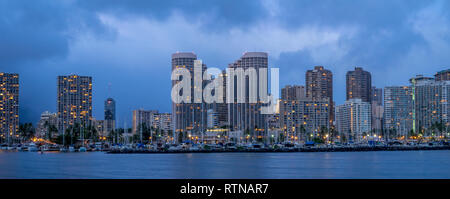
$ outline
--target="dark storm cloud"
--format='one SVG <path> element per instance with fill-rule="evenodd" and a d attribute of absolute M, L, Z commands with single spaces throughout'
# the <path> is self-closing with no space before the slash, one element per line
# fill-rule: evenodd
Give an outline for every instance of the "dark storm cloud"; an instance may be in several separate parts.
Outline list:
<path fill-rule="evenodd" d="M 0 53 L 1 69 L 5 71 L 5 67 L 14 67 L 25 61 L 39 61 L 45 59 L 56 57 L 63 57 L 67 56 L 70 42 L 76 35 L 78 31 L 92 31 L 96 34 L 102 34 L 106 31 L 105 27 L 101 24 L 95 14 L 79 9 L 68 2 L 60 1 L 28 1 L 0 1 Z"/>
<path fill-rule="evenodd" d="M 267 13 L 260 1 L 244 0 L 205 0 L 166 0 L 162 1 L 158 0 L 138 0 L 134 1 L 110 0 L 92 0 L 88 1 L 79 1 L 77 2 L 80 7 L 90 11 L 107 13 L 123 17 L 143 16 L 160 20 L 165 20 L 173 14 L 175 13 L 183 15 L 189 20 L 197 21 L 200 17 L 209 21 L 205 24 L 205 28 L 209 28 L 209 31 L 218 30 L 218 31 L 237 26 L 241 27 L 245 27 L 253 22 L 261 20 L 263 18 L 267 17 Z"/>

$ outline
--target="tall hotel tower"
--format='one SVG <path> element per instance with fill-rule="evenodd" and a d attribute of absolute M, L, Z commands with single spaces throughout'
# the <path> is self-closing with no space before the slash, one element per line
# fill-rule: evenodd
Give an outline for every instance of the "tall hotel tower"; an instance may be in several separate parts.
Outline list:
<path fill-rule="evenodd" d="M 263 104 L 261 101 L 257 101 L 257 103 L 250 103 L 249 98 L 249 77 L 245 75 L 245 85 L 237 85 L 237 80 L 236 76 L 234 77 L 229 77 L 234 83 L 234 103 L 228 103 L 229 117 L 229 121 L 231 129 L 235 131 L 238 130 L 242 131 L 246 134 L 249 133 L 252 138 L 255 139 L 259 138 L 259 139 L 263 138 L 265 132 L 267 128 L 265 121 L 265 115 L 261 113 L 261 108 Z M 268 54 L 264 52 L 246 52 L 240 59 L 229 65 L 229 69 L 234 69 L 241 68 L 245 70 L 249 68 L 254 68 L 256 71 L 258 79 L 255 81 L 258 82 L 262 74 L 259 74 L 259 69 L 264 68 L 268 69 Z M 244 93 L 245 103 L 237 103 L 237 97 L 238 87 L 245 88 Z M 258 89 L 256 94 L 258 97 L 260 92 L 268 92 L 266 91 L 262 91 Z"/>
<path fill-rule="evenodd" d="M 72 75 L 67 76 L 58 76 L 57 83 L 57 99 L 58 130 L 61 135 L 67 128 L 76 124 L 79 124 L 86 127 L 91 125 L 92 119 L 92 77 L 84 76 Z"/>
<path fill-rule="evenodd" d="M 330 122 L 329 126 L 331 126 L 334 120 L 334 114 L 333 89 L 333 79 L 332 72 L 326 69 L 322 66 L 315 66 L 313 70 L 308 70 L 305 75 L 306 91 L 306 97 L 310 98 L 313 100 L 321 100 L 328 99 L 330 107 L 329 110 L 329 116 Z"/>
<path fill-rule="evenodd" d="M 178 136 L 180 132 L 181 133 L 198 133 L 204 131 L 206 127 L 206 112 L 205 103 L 193 103 L 194 87 L 195 86 L 191 86 L 191 103 L 172 103 L 172 113 L 174 125 L 174 131 Z M 179 67 L 188 69 L 191 75 L 191 85 L 194 85 L 194 61 L 197 60 L 197 56 L 193 53 L 185 52 L 179 52 L 172 54 L 172 71 Z M 172 87 L 180 81 L 181 79 L 177 80 L 172 80 Z M 202 72 L 206 71 L 206 65 L 202 64 Z"/>
<path fill-rule="evenodd" d="M 346 98 L 347 100 L 354 99 L 362 99 L 363 102 L 370 102 L 372 101 L 372 97 L 371 92 L 372 91 L 371 76 L 370 72 L 365 71 L 360 67 L 356 67 L 354 71 L 348 71 L 346 75 Z"/>
<path fill-rule="evenodd" d="M 19 126 L 19 75 L 17 74 L 0 73 L 0 135 L 3 141 L 12 142 L 12 137 L 16 136 Z"/>
<path fill-rule="evenodd" d="M 115 129 L 116 123 L 116 104 L 114 99 L 110 98 L 109 98 L 105 101 L 104 106 L 104 119 L 106 124 L 105 128 L 106 132 L 110 133 L 111 132 Z"/>

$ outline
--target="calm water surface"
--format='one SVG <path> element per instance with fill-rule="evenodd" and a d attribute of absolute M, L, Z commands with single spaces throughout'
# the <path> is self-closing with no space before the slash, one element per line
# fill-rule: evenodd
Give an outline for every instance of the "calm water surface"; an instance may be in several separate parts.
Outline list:
<path fill-rule="evenodd" d="M 362 152 L 286 153 L 232 153 L 178 154 L 106 154 L 101 152 L 79 153 L 46 153 L 42 154 L 35 152 L 0 152 L 0 178 L 88 178 L 98 179 L 109 178 L 156 179 L 167 178 L 171 179 L 178 178 L 184 179 L 211 178 L 276 178 L 293 178 L 298 179 L 321 178 L 344 179 L 377 178 L 425 178 L 429 179 L 440 178 L 450 179 L 450 151 L 396 151 L 394 152 Z"/>

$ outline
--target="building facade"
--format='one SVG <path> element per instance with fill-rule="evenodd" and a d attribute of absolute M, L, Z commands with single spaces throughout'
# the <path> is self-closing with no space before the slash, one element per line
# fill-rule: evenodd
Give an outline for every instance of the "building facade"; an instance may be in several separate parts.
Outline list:
<path fill-rule="evenodd" d="M 191 78 L 191 103 L 181 102 L 183 103 L 172 103 L 172 108 L 174 127 L 174 132 L 178 134 L 181 133 L 186 133 L 188 132 L 192 134 L 201 132 L 205 131 L 206 127 L 206 110 L 207 112 L 206 104 L 202 102 L 194 103 L 193 97 L 194 93 L 194 89 L 203 89 L 201 88 L 195 88 L 194 83 L 195 76 L 194 75 L 194 62 L 197 61 L 197 57 L 194 53 L 179 52 L 172 54 L 172 72 L 178 68 L 186 68 L 190 72 Z M 181 79 L 176 80 L 172 80 L 172 87 L 181 81 Z M 202 74 L 206 69 L 206 65 L 202 64 Z"/>
<path fill-rule="evenodd" d="M 19 75 L 17 74 L 4 73 L 0 73 L 0 135 L 3 141 L 12 142 L 13 138 L 14 138 L 18 135 L 17 133 L 19 129 Z"/>
<path fill-rule="evenodd" d="M 371 99 L 373 105 L 375 105 L 382 106 L 383 104 L 383 89 L 381 88 L 372 87 L 371 91 L 372 99 L 372 101 Z"/>
<path fill-rule="evenodd" d="M 410 86 L 389 86 L 384 88 L 384 122 L 385 128 L 388 133 L 392 132 L 402 136 L 402 135 L 407 136 L 409 132 L 413 129 L 413 103 L 412 99 L 413 95 L 412 90 Z"/>
<path fill-rule="evenodd" d="M 336 123 L 337 129 L 341 136 L 345 136 L 349 140 L 358 141 L 362 139 L 365 134 L 371 133 L 371 105 L 369 102 L 365 102 L 360 99 L 351 99 L 346 101 L 343 105 L 336 106 Z"/>
<path fill-rule="evenodd" d="M 311 139 L 319 134 L 324 131 L 328 132 L 330 128 L 329 117 L 329 111 L 330 107 L 328 99 L 314 100 L 310 98 L 302 98 L 304 99 L 288 100 L 281 100 L 280 105 L 280 114 L 279 112 L 280 127 L 283 131 L 289 140 L 296 141 L 305 141 Z"/>
<path fill-rule="evenodd" d="M 288 85 L 281 89 L 281 99 L 289 100 L 293 100 L 306 98 L 306 91 L 305 86 L 299 85 Z"/>
<path fill-rule="evenodd" d="M 256 71 L 257 80 L 250 80 L 249 76 L 245 76 L 245 85 L 237 85 L 238 79 L 236 76 L 228 77 L 234 84 L 233 90 L 234 90 L 233 96 L 235 96 L 229 100 L 234 102 L 232 103 L 228 103 L 228 118 L 231 131 L 242 131 L 245 133 L 249 133 L 253 139 L 262 139 L 267 129 L 266 119 L 266 115 L 261 114 L 261 107 L 265 104 L 258 100 L 256 103 L 250 103 L 249 98 L 249 83 L 254 81 L 258 82 L 261 77 L 268 74 L 260 74 L 259 69 L 268 69 L 268 54 L 264 52 L 246 52 L 240 59 L 229 65 L 229 69 L 233 70 L 240 69 L 246 70 L 253 67 Z M 239 89 L 243 89 L 245 103 L 239 103 L 237 99 Z M 260 89 L 262 85 L 257 84 L 258 89 L 255 96 L 260 96 L 260 92 L 265 92 L 266 94 L 268 90 L 261 90 Z M 230 82 L 226 83 L 230 85 Z M 267 89 L 268 86 L 264 87 Z"/>
<path fill-rule="evenodd" d="M 116 103 L 114 99 L 110 98 L 109 97 L 106 101 L 105 99 L 104 108 L 104 113 L 105 127 L 105 131 L 108 133 L 113 132 L 111 131 L 115 130 L 116 124 Z"/>
<path fill-rule="evenodd" d="M 449 125 L 449 116 L 448 114 L 450 111 L 448 104 L 449 97 L 450 93 L 450 81 L 440 80 L 442 81 L 436 81 L 435 79 L 421 76 L 419 76 L 410 79 L 413 95 L 413 131 L 417 133 L 424 134 L 430 134 L 434 129 L 433 128 L 440 124 L 446 129 Z"/>
<path fill-rule="evenodd" d="M 66 129 L 77 124 L 79 124 L 86 127 L 92 124 L 92 77 L 86 76 L 71 75 L 67 76 L 58 76 L 57 83 L 57 100 L 58 130 L 61 135 Z"/>
<path fill-rule="evenodd" d="M 435 74 L 435 80 L 438 81 L 450 81 L 450 69 L 448 69 L 446 70 L 440 71 Z"/>
<path fill-rule="evenodd" d="M 36 128 L 36 136 L 39 137 L 48 139 L 51 138 L 55 138 L 59 135 L 56 133 L 58 133 L 57 128 L 58 122 L 57 114 L 46 111 L 42 113 L 39 121 Z M 54 129 L 56 132 L 53 132 Z"/>
<path fill-rule="evenodd" d="M 362 99 L 363 102 L 371 102 L 372 100 L 372 93 L 371 95 L 372 88 L 371 79 L 371 75 L 369 72 L 365 71 L 360 67 L 355 67 L 355 71 L 348 71 L 346 75 L 346 98 L 347 100 L 354 99 Z"/>
<path fill-rule="evenodd" d="M 322 66 L 315 66 L 313 70 L 307 70 L 305 77 L 306 93 L 306 97 L 316 100 L 328 99 L 330 108 L 329 109 L 329 113 L 330 125 L 332 125 L 334 120 L 334 113 L 335 113 L 334 109 L 333 92 L 333 76 L 331 71 L 326 69 Z"/>
<path fill-rule="evenodd" d="M 173 129 L 172 114 L 170 113 L 160 113 L 156 110 L 135 110 L 133 111 L 132 126 L 132 133 L 135 134 L 139 132 L 141 126 L 143 125 L 147 128 L 154 128 L 155 130 L 160 129 L 158 130 L 163 130 L 166 132 L 172 131 Z"/>

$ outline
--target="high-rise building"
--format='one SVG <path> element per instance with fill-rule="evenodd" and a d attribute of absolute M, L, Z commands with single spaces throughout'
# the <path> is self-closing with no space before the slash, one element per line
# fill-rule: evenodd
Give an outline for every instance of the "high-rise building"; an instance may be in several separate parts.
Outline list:
<path fill-rule="evenodd" d="M 170 113 L 159 113 L 155 116 L 154 120 L 158 121 L 157 123 L 159 124 L 157 128 L 166 132 L 169 132 L 173 130 L 172 114 Z"/>
<path fill-rule="evenodd" d="M 382 88 L 380 88 L 372 87 L 371 89 L 372 101 L 371 99 L 372 117 L 371 115 L 372 121 L 372 131 L 379 133 L 381 133 L 384 127 L 383 126 L 384 122 L 383 117 L 384 108 L 383 107 Z"/>
<path fill-rule="evenodd" d="M 450 69 L 445 70 L 441 71 L 440 71 L 435 74 L 435 80 L 438 81 L 449 81 L 450 79 Z"/>
<path fill-rule="evenodd" d="M 360 99 L 351 99 L 346 101 L 343 105 L 338 105 L 336 108 L 336 124 L 338 132 L 342 135 L 346 136 L 348 140 L 354 140 L 358 141 L 365 135 L 363 134 L 371 133 L 371 105 L 369 102 L 365 102 Z"/>
<path fill-rule="evenodd" d="M 383 105 L 383 89 L 381 88 L 372 87 L 371 96 L 372 94 L 372 103 L 373 105 L 377 105 L 379 106 Z"/>
<path fill-rule="evenodd" d="M 228 126 L 229 125 L 228 118 L 228 106 L 226 102 L 226 84 L 227 86 L 226 79 L 227 78 L 226 69 L 219 74 L 220 79 L 221 77 L 223 81 L 222 87 L 223 85 L 223 92 L 222 90 L 223 95 L 222 102 L 214 102 L 205 106 L 208 110 L 212 110 L 217 117 L 217 123 L 216 127 L 218 127 L 223 128 Z M 215 94 L 215 91 L 212 92 Z"/>
<path fill-rule="evenodd" d="M 138 132 L 142 125 L 145 125 L 146 128 L 154 127 L 154 129 L 157 125 L 155 121 L 154 120 L 156 114 L 157 116 L 158 112 L 157 110 L 133 110 L 132 121 L 132 133 L 135 134 Z"/>
<path fill-rule="evenodd" d="M 198 103 L 194 103 L 194 89 L 203 89 L 201 88 L 195 88 L 194 83 L 195 79 L 194 70 L 194 63 L 197 59 L 197 56 L 193 53 L 178 52 L 173 54 L 172 55 L 172 71 L 178 68 L 186 68 L 190 72 L 191 76 L 191 103 L 187 103 L 183 102 L 179 103 L 172 103 L 172 108 L 174 127 L 174 132 L 179 133 L 184 133 L 188 132 L 193 133 L 198 133 L 204 131 L 206 128 L 206 105 L 203 101 Z M 172 87 L 176 84 L 182 80 L 172 80 Z M 206 65 L 202 63 L 202 74 L 206 69 Z"/>
<path fill-rule="evenodd" d="M 348 71 L 346 75 L 346 98 L 347 100 L 354 99 L 362 99 L 363 102 L 371 102 L 372 100 L 371 90 L 372 88 L 371 80 L 371 76 L 370 72 L 365 71 L 360 67 L 355 67 L 355 71 Z"/>
<path fill-rule="evenodd" d="M 12 142 L 13 138 L 18 135 L 17 132 L 19 129 L 19 74 L 0 73 L 0 135 L 3 141 Z"/>
<path fill-rule="evenodd" d="M 306 97 L 306 93 L 305 86 L 297 85 L 288 85 L 281 89 L 281 99 L 287 100 L 291 100 L 302 99 Z"/>
<path fill-rule="evenodd" d="M 249 82 L 258 82 L 262 75 L 268 75 L 266 74 L 260 74 L 260 69 L 268 69 L 268 54 L 264 52 L 246 52 L 240 59 L 229 65 L 229 69 L 232 70 L 240 69 L 247 70 L 250 68 L 256 69 L 257 80 L 250 80 L 248 75 L 245 76 L 245 87 L 242 85 L 237 85 L 238 79 L 236 76 L 228 78 L 234 82 L 234 99 L 229 100 L 235 102 L 228 104 L 230 126 L 232 131 L 237 131 L 248 132 L 253 139 L 262 139 L 267 128 L 267 126 L 265 121 L 266 115 L 262 114 L 261 113 L 262 102 L 258 100 L 257 103 L 250 103 L 250 89 Z M 244 89 L 244 103 L 239 103 L 237 99 L 238 97 L 238 89 Z M 255 96 L 260 96 L 260 92 L 264 92 L 267 93 L 267 91 L 260 90 L 261 86 L 260 84 Z"/>
<path fill-rule="evenodd" d="M 327 132 L 330 128 L 329 117 L 329 111 L 330 107 L 328 98 L 321 99 L 301 98 L 303 99 L 287 100 L 281 100 L 280 105 L 280 115 L 279 113 L 280 120 L 280 127 L 284 132 L 289 139 L 296 142 L 295 137 L 299 140 L 303 141 L 316 135 L 323 131 Z M 305 136 L 308 134 L 308 137 Z"/>
<path fill-rule="evenodd" d="M 329 110 L 330 126 L 334 120 L 334 112 L 333 89 L 333 79 L 332 72 L 326 69 L 322 66 L 315 66 L 313 70 L 307 70 L 305 77 L 306 93 L 306 97 L 316 100 L 329 99 L 329 106 L 330 106 Z"/>
<path fill-rule="evenodd" d="M 386 130 L 390 133 L 394 133 L 398 135 L 402 135 L 407 136 L 409 132 L 413 129 L 413 111 L 412 90 L 410 86 L 389 86 L 384 88 L 384 125 Z"/>
<path fill-rule="evenodd" d="M 58 119 L 57 118 L 57 114 L 55 113 L 51 113 L 48 111 L 46 111 L 42 113 L 39 121 L 37 125 L 36 131 L 36 135 L 39 137 L 44 138 L 55 138 L 59 135 L 55 134 L 58 133 L 56 128 Z M 51 131 L 53 130 L 57 131 L 55 132 Z"/>
<path fill-rule="evenodd" d="M 133 111 L 132 124 L 132 133 L 134 134 L 138 133 L 139 129 L 143 125 L 147 128 L 151 128 L 153 127 L 156 131 L 156 129 L 163 130 L 166 132 L 172 131 L 173 129 L 172 114 L 170 113 L 160 113 L 156 110 L 135 110 Z"/>
<path fill-rule="evenodd" d="M 424 77 L 420 75 L 410 79 L 412 85 L 413 101 L 414 110 L 413 108 L 413 131 L 421 134 L 428 133 L 432 132 L 433 125 L 436 126 L 436 124 L 442 124 L 445 129 L 449 126 L 449 115 L 450 110 L 448 104 L 450 93 L 450 81 L 445 81 L 443 80 L 437 81 L 432 78 Z"/>
<path fill-rule="evenodd" d="M 323 98 L 333 99 L 333 78 L 332 73 L 330 70 L 326 70 L 323 66 L 315 66 L 313 70 L 308 70 L 306 73 L 305 82 L 306 80 L 306 96 L 313 99 L 325 99 Z"/>
<path fill-rule="evenodd" d="M 212 109 L 208 109 L 207 112 L 207 128 L 211 129 L 212 128 L 217 128 L 219 127 L 218 114 L 217 112 Z"/>
<path fill-rule="evenodd" d="M 70 75 L 68 76 L 58 76 L 57 83 L 57 98 L 58 130 L 61 135 L 68 128 L 73 125 L 78 124 L 85 127 L 92 125 L 92 81 L 92 77 L 86 76 Z"/>
<path fill-rule="evenodd" d="M 114 99 L 110 98 L 109 97 L 106 101 L 105 99 L 104 108 L 104 113 L 105 127 L 105 131 L 108 133 L 112 132 L 115 128 L 116 124 L 116 104 Z"/>

